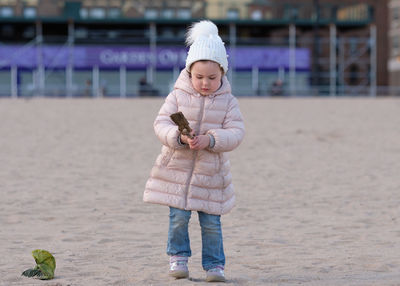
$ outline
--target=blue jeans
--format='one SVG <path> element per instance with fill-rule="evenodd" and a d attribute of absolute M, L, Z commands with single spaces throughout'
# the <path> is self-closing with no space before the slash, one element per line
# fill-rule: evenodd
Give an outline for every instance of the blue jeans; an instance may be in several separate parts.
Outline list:
<path fill-rule="evenodd" d="M 223 242 L 220 218 L 220 215 L 213 215 L 198 211 L 198 214 L 201 228 L 202 242 L 202 265 L 204 270 L 206 271 L 219 265 L 224 266 L 225 264 L 225 257 L 223 247 Z M 168 236 L 167 251 L 167 255 L 177 255 L 190 257 L 191 255 L 190 243 L 188 229 L 188 225 L 191 215 L 191 211 L 188 211 L 170 207 L 170 219 Z"/>

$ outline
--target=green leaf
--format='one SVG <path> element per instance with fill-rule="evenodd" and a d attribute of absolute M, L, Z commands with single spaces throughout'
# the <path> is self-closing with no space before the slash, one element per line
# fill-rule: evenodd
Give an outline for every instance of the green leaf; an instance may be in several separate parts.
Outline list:
<path fill-rule="evenodd" d="M 54 257 L 47 251 L 38 249 L 31 252 L 34 258 L 37 265 L 34 269 L 29 269 L 23 272 L 22 275 L 29 277 L 35 277 L 35 276 L 42 280 L 46 280 L 53 279 L 54 277 L 54 272 L 56 267 L 56 263 Z"/>

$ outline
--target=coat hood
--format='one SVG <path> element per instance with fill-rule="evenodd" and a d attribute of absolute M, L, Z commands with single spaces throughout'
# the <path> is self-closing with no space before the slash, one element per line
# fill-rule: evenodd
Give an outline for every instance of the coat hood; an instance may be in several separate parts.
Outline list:
<path fill-rule="evenodd" d="M 174 85 L 174 89 L 179 89 L 184 91 L 194 96 L 199 97 L 201 96 L 194 88 L 191 81 L 190 77 L 190 73 L 185 69 L 183 69 L 180 74 Z M 222 84 L 218 90 L 214 93 L 210 95 L 207 96 L 213 98 L 214 97 L 223 94 L 230 94 L 231 92 L 231 87 L 229 82 L 225 74 L 222 78 Z"/>

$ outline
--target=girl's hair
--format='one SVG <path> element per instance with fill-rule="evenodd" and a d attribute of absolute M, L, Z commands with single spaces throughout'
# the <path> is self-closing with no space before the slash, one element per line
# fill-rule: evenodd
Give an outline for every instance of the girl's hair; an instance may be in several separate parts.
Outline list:
<path fill-rule="evenodd" d="M 218 63 L 214 61 L 210 60 L 205 60 L 205 59 L 203 60 L 199 60 L 195 62 L 193 62 L 190 66 L 188 71 L 191 77 L 191 70 L 194 63 L 199 62 L 214 62 L 219 65 L 220 70 L 222 74 L 222 76 L 225 75 L 225 72 L 223 67 Z"/>

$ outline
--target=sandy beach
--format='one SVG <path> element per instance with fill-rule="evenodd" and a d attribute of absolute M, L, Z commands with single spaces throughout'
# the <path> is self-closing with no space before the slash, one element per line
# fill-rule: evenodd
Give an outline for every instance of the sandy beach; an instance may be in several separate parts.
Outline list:
<path fill-rule="evenodd" d="M 239 102 L 245 121 L 247 133 L 243 144 L 230 155 L 237 202 L 233 211 L 222 218 L 225 250 L 227 285 L 380 285 L 400 285 L 400 98 L 240 98 Z M 168 223 L 168 207 L 144 204 L 142 198 L 145 183 L 161 146 L 152 129 L 153 121 L 164 98 L 106 99 L 62 99 L 34 98 L 29 100 L 21 99 L 0 99 L 0 285 L 92 286 L 113 285 L 207 285 L 201 265 L 201 240 L 197 214 L 193 213 L 190 228 L 192 255 L 189 266 L 190 279 L 174 280 L 168 276 L 168 257 L 165 253 Z M 35 249 L 47 249 L 58 261 L 54 280 L 44 281 L 21 277 L 21 272 L 35 265 L 31 253 Z"/>

